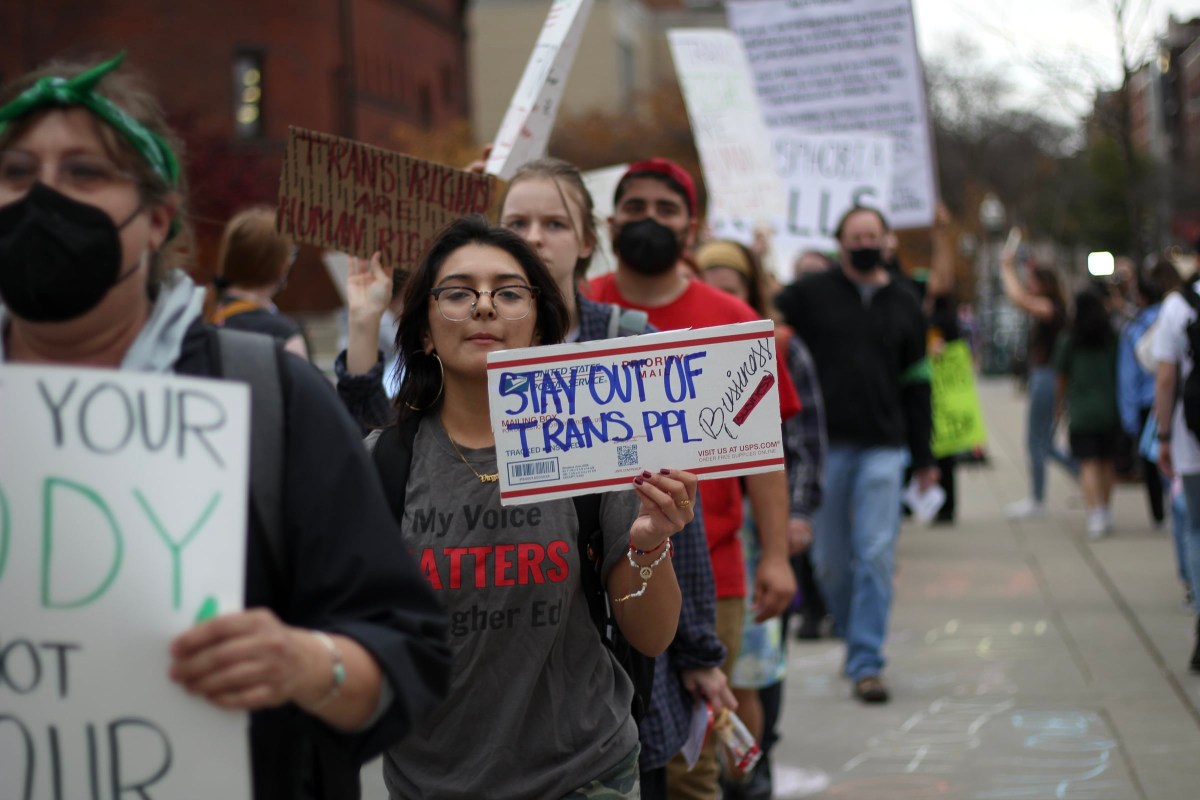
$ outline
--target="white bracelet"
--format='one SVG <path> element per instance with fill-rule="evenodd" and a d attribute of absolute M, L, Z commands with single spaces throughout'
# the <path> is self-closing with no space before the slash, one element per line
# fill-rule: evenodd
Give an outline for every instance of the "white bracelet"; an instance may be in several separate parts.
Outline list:
<path fill-rule="evenodd" d="M 670 556 L 672 552 L 672 543 L 669 537 L 665 542 L 665 547 L 655 560 L 648 565 L 640 565 L 634 560 L 635 548 L 631 546 L 627 552 L 628 561 L 633 568 L 639 571 L 639 575 L 642 579 L 642 585 L 639 589 L 624 596 L 612 599 L 614 603 L 620 603 L 642 596 L 647 589 L 649 580 L 652 576 L 653 571 L 662 561 Z"/>
<path fill-rule="evenodd" d="M 316 704 L 307 710 L 311 711 L 317 711 L 339 696 L 347 677 L 346 669 L 340 649 L 331 637 L 322 631 L 313 630 L 309 632 L 329 651 L 332 662 L 331 686 L 327 694 Z"/>

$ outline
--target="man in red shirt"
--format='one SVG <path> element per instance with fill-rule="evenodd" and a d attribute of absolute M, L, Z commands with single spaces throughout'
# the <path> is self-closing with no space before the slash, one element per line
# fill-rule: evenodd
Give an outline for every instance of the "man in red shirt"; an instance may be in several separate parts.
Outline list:
<path fill-rule="evenodd" d="M 657 158 L 633 164 L 618 183 L 609 227 L 617 260 L 617 271 L 593 279 L 588 290 L 593 299 L 647 312 L 650 322 L 660 330 L 707 327 L 757 320 L 755 312 L 739 300 L 690 276 L 690 270 L 681 262 L 684 252 L 694 244 L 697 222 L 695 185 L 689 173 L 669 160 Z M 717 632 L 728 651 L 726 675 L 736 659 L 740 645 L 747 588 L 742 549 L 738 534 L 743 522 L 742 480 L 746 488 L 763 553 L 754 579 L 753 600 L 759 621 L 781 614 L 795 595 L 796 583 L 790 567 L 786 533 L 789 504 L 787 480 L 781 471 L 734 478 L 706 480 L 701 483 L 702 512 L 717 591 Z M 716 792 L 718 770 L 710 741 L 695 768 L 689 772 L 679 756 L 668 766 L 668 783 L 672 797 L 712 798 Z M 723 687 L 724 680 L 704 670 L 683 673 L 685 685 L 699 696 L 712 697 L 716 680 Z M 781 412 L 785 420 L 801 407 L 791 378 L 781 373 L 779 381 Z"/>

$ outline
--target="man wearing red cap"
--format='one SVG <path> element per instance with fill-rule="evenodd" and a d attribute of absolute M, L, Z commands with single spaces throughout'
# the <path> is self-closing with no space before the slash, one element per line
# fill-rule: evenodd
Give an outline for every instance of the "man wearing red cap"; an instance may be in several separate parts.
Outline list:
<path fill-rule="evenodd" d="M 679 266 L 685 251 L 693 245 L 697 228 L 695 184 L 687 171 L 668 159 L 657 158 L 633 164 L 618 183 L 609 227 L 617 260 L 617 271 L 593 279 L 589 294 L 597 300 L 647 312 L 651 323 L 661 330 L 706 327 L 757 320 L 757 315 L 741 301 L 698 280 L 690 279 Z M 743 500 L 740 481 L 744 481 L 761 542 L 762 556 L 754 581 L 753 599 L 760 621 L 781 614 L 797 591 L 789 562 L 786 533 L 788 486 L 783 472 L 775 472 L 734 479 L 705 480 L 701 486 L 702 511 L 717 592 L 717 632 L 727 649 L 726 674 L 738 655 L 747 587 L 738 532 L 743 522 Z M 717 795 L 718 768 L 710 741 L 695 768 L 689 772 L 679 756 L 667 767 L 671 797 L 711 798 Z M 713 670 L 685 670 L 683 682 L 695 694 L 713 701 L 724 690 L 725 680 Z M 785 419 L 800 410 L 792 380 L 780 378 L 781 411 Z"/>

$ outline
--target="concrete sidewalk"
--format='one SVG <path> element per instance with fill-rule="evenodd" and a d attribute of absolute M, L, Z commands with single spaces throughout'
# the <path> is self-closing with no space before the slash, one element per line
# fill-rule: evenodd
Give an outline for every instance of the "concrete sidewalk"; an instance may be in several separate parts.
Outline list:
<path fill-rule="evenodd" d="M 893 700 L 889 705 L 866 707 L 851 699 L 850 684 L 840 676 L 842 645 L 832 640 L 791 644 L 783 739 L 775 750 L 776 796 L 874 800 L 963 799 L 1194 800 L 1200 796 L 1200 677 L 1187 672 L 1195 620 L 1185 608 L 1169 532 L 1152 530 L 1141 486 L 1118 486 L 1114 502 L 1116 533 L 1099 543 L 1086 540 L 1081 497 L 1071 478 L 1051 467 L 1047 517 L 1021 524 L 1004 519 L 1003 506 L 1027 494 L 1024 442 L 1025 399 L 1008 380 L 983 381 L 981 393 L 990 433 L 989 466 L 959 467 L 959 523 L 953 528 L 906 524 L 899 546 L 896 600 L 887 651 Z"/>

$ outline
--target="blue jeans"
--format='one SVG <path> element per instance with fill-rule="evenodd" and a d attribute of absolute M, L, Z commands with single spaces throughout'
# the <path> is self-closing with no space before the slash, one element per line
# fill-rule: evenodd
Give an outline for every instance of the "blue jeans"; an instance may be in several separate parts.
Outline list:
<path fill-rule="evenodd" d="M 1188 521 L 1184 544 L 1185 562 L 1192 593 L 1193 606 L 1196 613 L 1200 615 L 1200 474 L 1183 475 L 1183 493 L 1187 508 Z"/>
<path fill-rule="evenodd" d="M 1032 499 L 1039 503 L 1044 502 L 1046 477 L 1046 458 L 1055 460 L 1073 475 L 1078 476 L 1079 464 L 1068 454 L 1056 448 L 1053 441 L 1055 410 L 1056 374 L 1053 366 L 1031 368 L 1028 380 L 1029 403 L 1027 421 L 1027 449 L 1029 457 Z"/>
<path fill-rule="evenodd" d="M 1187 538 L 1189 526 L 1189 518 L 1185 495 L 1181 492 L 1177 497 L 1171 492 L 1169 482 L 1165 482 L 1170 499 L 1170 514 L 1173 539 L 1180 581 L 1191 587 L 1189 575 Z"/>
<path fill-rule="evenodd" d="M 813 560 L 819 583 L 834 619 L 835 631 L 844 637 L 847 645 L 845 673 L 853 680 L 881 673 L 885 662 L 882 655 L 892 598 L 894 551 L 900 525 L 900 510 L 905 451 L 901 448 L 876 448 L 830 444 L 825 465 L 825 491 L 822 504 L 814 519 Z"/>

